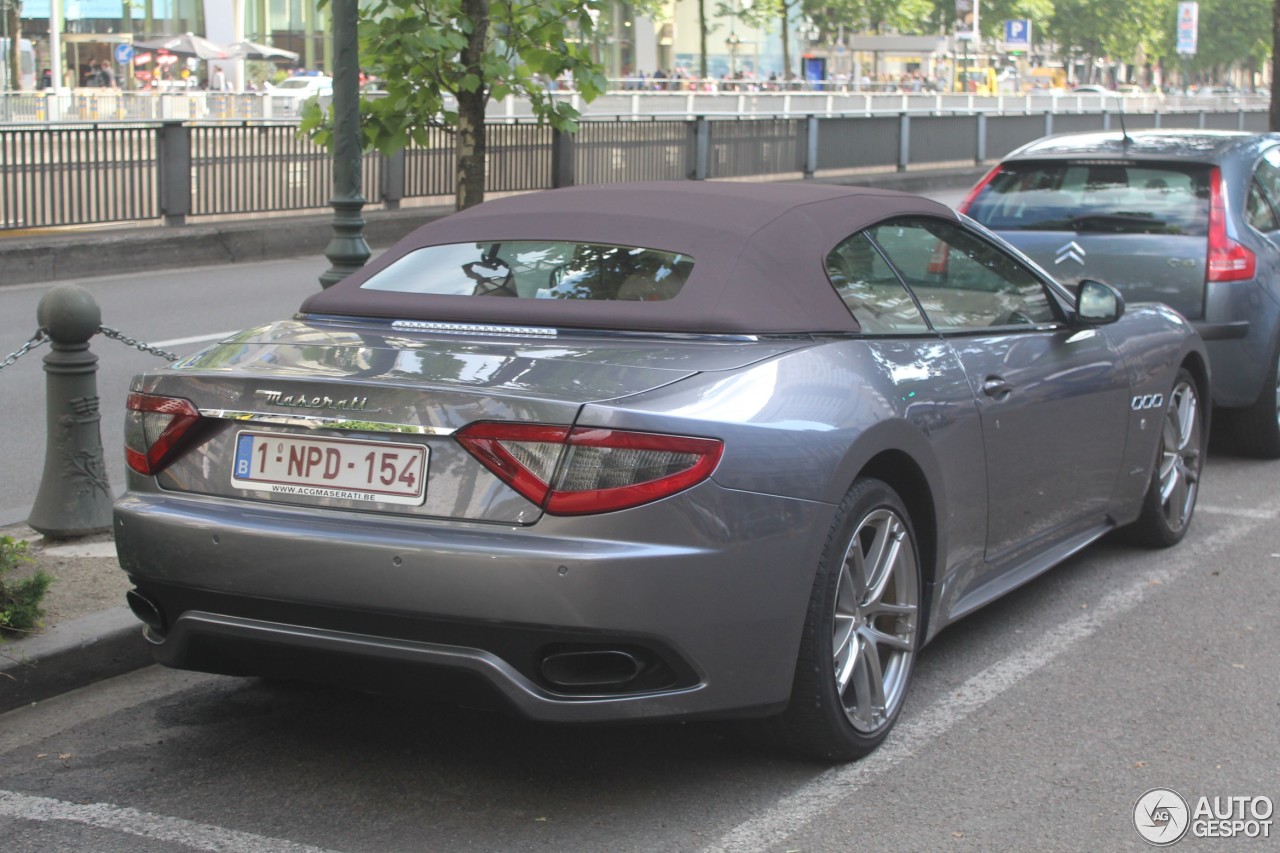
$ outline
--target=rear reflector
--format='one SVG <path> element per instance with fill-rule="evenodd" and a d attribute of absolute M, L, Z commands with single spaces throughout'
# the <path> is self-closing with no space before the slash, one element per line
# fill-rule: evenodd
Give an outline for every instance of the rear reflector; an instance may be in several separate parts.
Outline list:
<path fill-rule="evenodd" d="M 723 442 L 711 439 L 595 428 L 489 422 L 475 422 L 458 431 L 454 436 L 473 456 L 520 494 L 552 515 L 579 515 L 620 510 L 665 498 L 707 479 L 715 468 L 723 452 Z"/>
<path fill-rule="evenodd" d="M 1225 201 L 1221 175 L 1218 166 L 1210 169 L 1210 204 L 1208 230 L 1208 251 L 1206 269 L 1206 281 L 1211 282 L 1235 281 L 1252 279 L 1256 273 L 1256 256 L 1251 250 L 1228 237 L 1226 229 Z"/>
<path fill-rule="evenodd" d="M 190 437 L 192 428 L 202 419 L 199 411 L 188 400 L 133 392 L 129 394 L 127 401 L 125 430 L 126 462 L 131 469 L 141 474 L 152 476 L 160 472 L 177 457 L 185 445 L 184 438 Z"/>

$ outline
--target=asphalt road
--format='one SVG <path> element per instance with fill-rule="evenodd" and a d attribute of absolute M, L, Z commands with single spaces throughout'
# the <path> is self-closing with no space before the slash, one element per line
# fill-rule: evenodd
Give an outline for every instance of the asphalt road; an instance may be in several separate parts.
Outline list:
<path fill-rule="evenodd" d="M 427 850 L 669 851 L 1144 850 L 1131 816 L 1138 797 L 1153 787 L 1169 787 L 1186 797 L 1280 796 L 1280 635 L 1275 616 L 1280 610 L 1279 462 L 1263 463 L 1214 455 L 1209 459 L 1198 513 L 1186 542 L 1170 551 L 1145 551 L 1106 541 L 941 634 L 921 655 L 904 715 L 886 745 L 863 762 L 832 768 L 796 762 L 754 748 L 732 725 L 715 723 L 579 728 L 538 725 L 480 713 L 294 684 L 204 676 L 150 668 L 0 716 L 0 833 L 6 853 L 58 850 L 414 851 Z M 1258 851 L 1276 848 L 1272 839 L 1184 839 L 1176 849 Z"/>

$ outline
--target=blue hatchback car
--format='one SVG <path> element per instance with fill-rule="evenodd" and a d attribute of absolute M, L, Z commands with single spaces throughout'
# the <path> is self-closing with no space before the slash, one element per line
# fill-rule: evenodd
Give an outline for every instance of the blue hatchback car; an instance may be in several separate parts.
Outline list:
<path fill-rule="evenodd" d="M 1059 135 L 1038 140 L 1013 151 L 976 186 L 959 209 L 1021 249 L 1069 287 L 1084 279 L 1102 280 L 1118 289 L 1129 302 L 1162 301 L 1188 318 L 1207 342 L 1214 376 L 1215 428 L 1226 427 L 1226 440 L 1239 452 L 1270 459 L 1280 455 L 1280 135 L 1196 130 L 1153 130 Z"/>

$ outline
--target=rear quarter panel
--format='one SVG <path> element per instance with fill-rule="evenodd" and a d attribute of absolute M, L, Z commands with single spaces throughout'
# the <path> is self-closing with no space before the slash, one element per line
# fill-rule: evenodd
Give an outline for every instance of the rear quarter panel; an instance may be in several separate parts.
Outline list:
<path fill-rule="evenodd" d="M 1119 322 L 1103 328 L 1120 352 L 1129 375 L 1133 398 L 1156 394 L 1163 395 L 1166 403 L 1180 367 L 1186 365 L 1200 384 L 1200 400 L 1207 430 L 1211 387 L 1208 359 L 1204 343 L 1184 318 L 1174 310 L 1160 303 L 1129 305 Z M 1124 460 L 1114 500 L 1114 514 L 1119 525 L 1134 520 L 1140 512 L 1142 500 L 1153 471 L 1162 422 L 1163 409 L 1134 410 L 1131 405 Z"/>
<path fill-rule="evenodd" d="M 925 567 L 926 581 L 982 559 L 986 526 L 986 484 L 980 424 L 970 386 L 950 347 L 936 336 L 905 340 L 846 340 L 824 343 L 736 371 L 707 373 L 615 404 L 598 403 L 585 406 L 579 424 L 717 436 L 725 441 L 725 455 L 712 478 L 725 488 L 837 504 L 869 462 L 889 453 L 908 458 L 927 482 L 936 531 L 920 530 L 926 519 L 914 519 L 918 534 L 934 537 L 936 560 Z M 825 538 L 826 529 L 812 531 L 814 538 Z M 811 573 L 817 564 L 803 567 Z"/>

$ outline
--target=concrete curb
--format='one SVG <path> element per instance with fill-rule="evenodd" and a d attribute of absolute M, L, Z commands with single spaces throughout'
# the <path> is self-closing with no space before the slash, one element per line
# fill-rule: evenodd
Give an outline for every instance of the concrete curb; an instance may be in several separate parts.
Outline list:
<path fill-rule="evenodd" d="M 0 713 L 43 700 L 118 675 L 144 667 L 152 663 L 149 647 L 142 635 L 142 625 L 126 606 L 95 613 L 62 623 L 37 636 L 0 644 Z"/>

